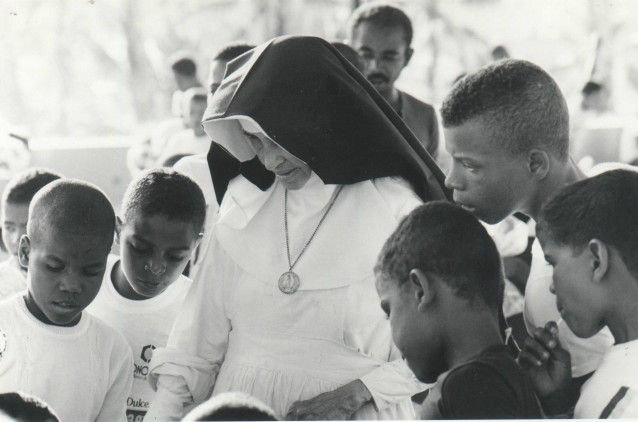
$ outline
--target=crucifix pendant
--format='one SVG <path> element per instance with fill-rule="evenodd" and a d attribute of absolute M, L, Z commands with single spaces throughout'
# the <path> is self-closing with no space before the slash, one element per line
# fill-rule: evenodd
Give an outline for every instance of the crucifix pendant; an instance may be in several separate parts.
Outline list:
<path fill-rule="evenodd" d="M 299 276 L 295 273 L 291 271 L 287 271 L 281 275 L 279 279 L 278 284 L 280 291 L 286 294 L 291 294 L 295 293 L 298 289 L 300 285 L 300 281 Z"/>

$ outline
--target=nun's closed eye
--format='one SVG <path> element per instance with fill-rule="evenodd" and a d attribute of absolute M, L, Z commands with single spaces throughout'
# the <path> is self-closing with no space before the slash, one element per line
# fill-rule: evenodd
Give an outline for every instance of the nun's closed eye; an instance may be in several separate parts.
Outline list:
<path fill-rule="evenodd" d="M 242 130 L 243 135 L 244 135 L 249 142 L 254 151 L 256 152 L 260 151 L 263 146 L 263 142 L 262 141 L 259 137 L 252 133 Z"/>

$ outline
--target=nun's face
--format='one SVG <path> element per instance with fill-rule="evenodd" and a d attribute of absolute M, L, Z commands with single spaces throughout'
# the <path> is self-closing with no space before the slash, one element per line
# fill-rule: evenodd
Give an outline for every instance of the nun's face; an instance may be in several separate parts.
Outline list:
<path fill-rule="evenodd" d="M 297 190 L 302 188 L 307 182 L 311 175 L 311 170 L 309 166 L 301 160 L 288 152 L 262 133 L 252 133 L 242 130 L 245 137 L 257 155 L 259 160 L 268 170 L 273 172 L 286 189 L 291 190 Z"/>

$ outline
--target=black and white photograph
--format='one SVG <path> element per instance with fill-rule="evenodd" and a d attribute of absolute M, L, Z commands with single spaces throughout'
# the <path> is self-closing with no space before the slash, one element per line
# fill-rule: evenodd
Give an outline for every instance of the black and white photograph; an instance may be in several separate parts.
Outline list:
<path fill-rule="evenodd" d="M 0 13 L 0 422 L 141 422 L 164 421 L 638 419 L 638 1 L 627 0 L 1 0 Z"/>

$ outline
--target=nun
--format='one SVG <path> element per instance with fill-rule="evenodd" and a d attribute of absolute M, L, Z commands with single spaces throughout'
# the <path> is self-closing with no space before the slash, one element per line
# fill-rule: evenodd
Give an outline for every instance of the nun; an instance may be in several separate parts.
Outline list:
<path fill-rule="evenodd" d="M 413 419 L 414 413 L 410 398 L 425 388 L 407 368 L 394 344 L 375 289 L 373 266 L 383 243 L 403 216 L 425 201 L 450 198 L 443 184 L 443 174 L 407 127 L 364 77 L 330 43 L 315 37 L 278 37 L 228 63 L 223 83 L 212 98 L 202 124 L 213 143 L 208 156 L 213 183 L 220 208 L 200 275 L 195 281 L 165 348 L 154 350 L 149 379 L 158 392 L 146 419 L 180 419 L 190 408 L 221 392 L 240 391 L 255 397 L 270 406 L 280 419 Z"/>

